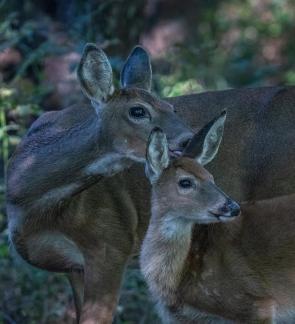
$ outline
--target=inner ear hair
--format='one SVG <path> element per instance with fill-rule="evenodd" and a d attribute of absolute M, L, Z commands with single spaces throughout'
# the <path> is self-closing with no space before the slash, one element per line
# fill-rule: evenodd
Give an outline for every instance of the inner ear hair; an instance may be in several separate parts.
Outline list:
<path fill-rule="evenodd" d="M 113 89 L 112 69 L 109 61 L 106 55 L 103 50 L 99 48 L 94 44 L 89 43 L 85 46 L 80 63 L 79 63 L 77 71 L 77 76 L 83 92 L 90 100 L 97 102 L 106 101 L 108 97 L 113 93 L 114 87 Z"/>
<path fill-rule="evenodd" d="M 206 125 L 196 134 L 193 137 L 189 143 L 184 151 L 183 156 L 189 157 L 197 160 L 200 164 L 204 165 L 210 162 L 214 158 L 218 151 L 219 145 L 220 145 L 223 134 L 225 118 L 226 118 L 226 111 L 222 111 L 222 113 L 218 116 L 212 120 Z"/>
<path fill-rule="evenodd" d="M 216 155 L 218 151 L 222 139 L 224 128 L 224 124 L 226 116 L 226 112 L 224 110 L 221 115 L 219 117 L 215 118 L 205 137 L 203 145 L 203 148 L 200 155 L 197 158 L 198 162 L 203 165 L 205 165 L 212 161 Z"/>
<path fill-rule="evenodd" d="M 169 149 L 167 139 L 165 134 L 160 128 L 156 127 L 152 131 L 150 135 L 147 147 L 146 160 L 146 174 L 151 182 L 152 183 L 156 181 L 160 176 L 164 169 L 168 167 L 169 163 Z"/>

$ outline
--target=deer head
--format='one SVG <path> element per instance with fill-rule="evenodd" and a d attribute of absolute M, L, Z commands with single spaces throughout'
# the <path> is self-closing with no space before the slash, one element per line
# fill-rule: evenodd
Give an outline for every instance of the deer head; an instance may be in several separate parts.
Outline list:
<path fill-rule="evenodd" d="M 153 187 L 152 205 L 153 213 L 161 217 L 181 218 L 192 222 L 205 224 L 219 222 L 225 222 L 231 220 L 240 213 L 239 205 L 230 198 L 217 187 L 214 182 L 213 176 L 203 167 L 214 158 L 217 153 L 222 138 L 226 114 L 224 111 L 220 116 L 214 119 L 210 122 L 193 137 L 182 154 L 182 156 L 171 161 L 169 155 L 169 150 L 166 135 L 158 128 L 154 129 L 150 136 L 147 148 L 146 165 L 146 173 Z"/>
<path fill-rule="evenodd" d="M 165 133 L 168 139 L 170 154 L 175 155 L 180 153 L 188 141 L 193 135 L 191 131 L 175 114 L 172 106 L 168 103 L 157 98 L 151 94 L 151 86 L 152 72 L 149 56 L 145 50 L 139 46 L 135 47 L 129 56 L 121 72 L 121 89 L 114 90 L 112 71 L 110 63 L 104 52 L 93 44 L 86 44 L 77 72 L 78 78 L 83 92 L 90 100 L 100 120 L 100 129 L 101 143 L 105 146 L 106 150 L 116 153 L 135 161 L 144 162 L 145 158 L 146 145 L 151 131 L 154 127 L 161 127 Z"/>

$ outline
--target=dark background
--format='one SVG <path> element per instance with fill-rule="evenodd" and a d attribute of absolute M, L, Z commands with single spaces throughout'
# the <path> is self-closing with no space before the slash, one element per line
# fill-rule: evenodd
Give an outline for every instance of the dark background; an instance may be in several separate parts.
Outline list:
<path fill-rule="evenodd" d="M 64 0 L 38 1 L 0 0 L 0 211 L 0 323 L 71 323 L 73 316 L 70 290 L 63 275 L 51 274 L 30 267 L 12 253 L 8 245 L 4 200 L 5 189 L 4 182 L 7 160 L 27 128 L 44 110 L 57 109 L 84 100 L 76 80 L 75 69 L 85 42 L 94 42 L 103 48 L 109 56 L 117 79 L 123 63 L 133 46 L 139 43 L 144 45 L 152 54 L 154 73 L 153 89 L 159 96 L 173 96 L 195 92 L 224 89 L 235 87 L 252 87 L 295 83 L 295 2 L 291 0 L 202 0 L 113 0 L 100 1 Z M 121 298 L 114 323 L 155 323 L 155 313 L 135 260 L 129 267 L 125 277 Z"/>

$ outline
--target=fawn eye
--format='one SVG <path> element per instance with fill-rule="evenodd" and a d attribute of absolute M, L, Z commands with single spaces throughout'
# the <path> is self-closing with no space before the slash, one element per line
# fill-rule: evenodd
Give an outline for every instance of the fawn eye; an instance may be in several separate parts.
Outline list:
<path fill-rule="evenodd" d="M 129 110 L 129 114 L 132 118 L 137 119 L 142 119 L 148 117 L 148 114 L 144 108 L 139 106 L 135 106 L 137 107 L 131 107 Z"/>
<path fill-rule="evenodd" d="M 179 180 L 178 184 L 179 186 L 180 187 L 184 189 L 186 189 L 193 188 L 194 186 L 194 184 L 192 180 L 188 178 L 184 178 L 184 179 Z"/>

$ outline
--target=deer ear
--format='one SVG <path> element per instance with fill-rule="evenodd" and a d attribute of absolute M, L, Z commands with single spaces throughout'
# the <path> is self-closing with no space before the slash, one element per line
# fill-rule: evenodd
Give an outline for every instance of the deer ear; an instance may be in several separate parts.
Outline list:
<path fill-rule="evenodd" d="M 149 91 L 151 90 L 152 72 L 150 60 L 149 55 L 145 49 L 140 46 L 136 46 L 131 53 L 127 59 L 125 63 L 121 72 L 121 85 L 123 88 L 132 86 L 144 89 Z"/>
<path fill-rule="evenodd" d="M 147 147 L 146 160 L 145 172 L 151 183 L 153 183 L 158 180 L 164 169 L 168 167 L 169 163 L 169 151 L 167 139 L 165 134 L 160 128 L 156 127 L 152 131 L 149 138 Z"/>
<path fill-rule="evenodd" d="M 109 95 L 111 95 L 113 91 L 112 70 L 110 63 L 105 53 L 94 44 L 89 43 L 85 46 L 80 63 L 79 63 L 77 71 L 77 75 L 81 88 L 85 95 L 91 100 L 97 102 L 105 101 Z"/>
<path fill-rule="evenodd" d="M 183 157 L 184 156 L 196 159 L 200 164 L 205 165 L 211 161 L 216 156 L 220 144 L 222 139 L 224 129 L 224 125 L 226 117 L 226 111 L 223 111 L 220 115 L 212 120 L 196 134 L 193 137 L 188 144 L 183 153 Z"/>

